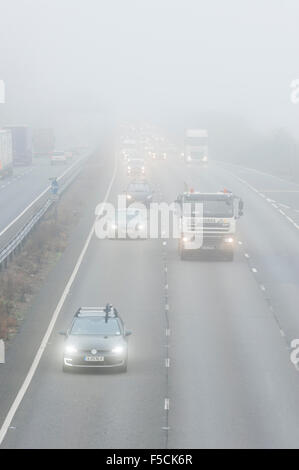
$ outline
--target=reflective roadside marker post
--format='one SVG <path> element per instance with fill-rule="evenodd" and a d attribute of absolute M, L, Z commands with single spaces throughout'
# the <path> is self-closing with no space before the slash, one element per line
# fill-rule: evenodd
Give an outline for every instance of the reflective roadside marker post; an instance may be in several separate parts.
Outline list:
<path fill-rule="evenodd" d="M 5 362 L 5 344 L 3 340 L 1 338 L 0 340 L 0 365 L 1 363 L 4 364 Z"/>
<path fill-rule="evenodd" d="M 3 80 L 0 80 L 0 104 L 4 104 L 5 102 L 5 84 Z"/>

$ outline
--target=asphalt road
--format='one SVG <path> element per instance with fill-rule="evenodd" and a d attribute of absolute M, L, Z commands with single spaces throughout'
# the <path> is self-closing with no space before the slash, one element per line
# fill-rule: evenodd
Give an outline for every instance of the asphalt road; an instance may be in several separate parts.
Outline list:
<path fill-rule="evenodd" d="M 60 165 L 50 166 L 48 158 L 35 158 L 32 165 L 27 167 L 18 167 L 14 168 L 14 173 L 11 177 L 7 177 L 0 179 L 0 232 L 13 220 L 44 190 L 48 187 L 50 183 L 49 178 L 58 176 L 66 170 L 67 166 L 65 165 Z"/>
<path fill-rule="evenodd" d="M 226 186 L 241 196 L 245 203 L 245 215 L 240 221 L 235 261 L 231 263 L 218 259 L 181 261 L 178 256 L 176 242 L 171 240 L 164 247 L 161 240 L 139 241 L 101 241 L 93 237 L 81 266 L 29 388 L 16 413 L 2 445 L 3 448 L 172 448 L 258 448 L 299 447 L 299 374 L 290 360 L 290 340 L 299 337 L 299 316 L 296 310 L 299 303 L 298 276 L 299 259 L 298 228 L 279 211 L 280 194 L 284 193 L 283 204 L 296 208 L 296 192 L 290 192 L 290 183 L 242 169 L 242 177 L 236 169 L 213 164 L 207 168 L 187 167 L 183 163 L 151 162 L 149 178 L 153 183 L 158 197 L 168 202 L 172 202 L 185 183 L 203 191 L 216 191 Z M 113 373 L 81 373 L 63 374 L 61 370 L 62 340 L 58 332 L 67 328 L 76 309 L 81 305 L 104 304 L 108 301 L 116 305 L 132 334 L 130 338 L 129 368 L 127 374 Z M 126 188 L 127 179 L 120 165 L 109 199 L 113 203 L 118 193 Z M 275 207 L 272 198 L 260 195 L 277 188 Z M 45 290 L 43 302 L 46 306 L 49 300 Z M 166 305 L 170 324 L 166 324 Z M 168 301 L 164 296 L 168 285 Z"/>

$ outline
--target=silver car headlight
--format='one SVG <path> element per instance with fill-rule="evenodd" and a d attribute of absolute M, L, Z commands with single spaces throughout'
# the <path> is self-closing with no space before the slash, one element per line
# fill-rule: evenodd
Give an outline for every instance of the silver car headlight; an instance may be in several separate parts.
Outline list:
<path fill-rule="evenodd" d="M 72 345 L 67 345 L 65 348 L 65 352 L 70 354 L 78 352 L 77 348 L 76 348 Z"/>
<path fill-rule="evenodd" d="M 112 353 L 119 354 L 123 354 L 125 352 L 125 348 L 122 346 L 118 346 L 112 349 Z"/>

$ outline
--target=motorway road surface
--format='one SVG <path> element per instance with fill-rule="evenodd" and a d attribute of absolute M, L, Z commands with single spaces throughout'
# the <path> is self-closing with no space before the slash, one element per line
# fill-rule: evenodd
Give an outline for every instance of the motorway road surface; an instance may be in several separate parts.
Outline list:
<path fill-rule="evenodd" d="M 249 448 L 299 447 L 299 374 L 290 360 L 290 341 L 299 337 L 299 231 L 293 223 L 260 194 L 268 190 L 283 192 L 285 199 L 275 201 L 295 208 L 297 192 L 287 192 L 292 184 L 258 174 L 242 169 L 242 177 L 237 169 L 213 164 L 206 168 L 160 161 L 151 163 L 149 178 L 161 199 L 172 202 L 185 183 L 203 191 L 215 191 L 227 187 L 242 197 L 245 203 L 245 215 L 240 221 L 235 260 L 232 264 L 218 259 L 181 261 L 178 256 L 176 242 L 171 240 L 164 247 L 161 240 L 135 241 L 101 241 L 93 237 L 81 266 L 29 388 L 14 417 L 1 448 L 152 448 Z M 57 333 L 67 328 L 76 309 L 82 305 L 104 304 L 108 301 L 116 305 L 132 334 L 130 338 L 129 368 L 127 374 L 113 373 L 79 373 L 63 374 L 61 370 L 62 339 Z M 112 203 L 128 183 L 124 170 L 120 164 L 109 198 Z M 168 313 L 170 336 L 166 336 L 165 304 L 170 304 Z M 168 301 L 164 295 L 168 284 Z M 43 304 L 47 305 L 46 293 Z M 107 177 L 107 187 L 111 173 Z"/>
<path fill-rule="evenodd" d="M 64 172 L 68 167 L 70 165 L 60 165 L 50 166 L 48 158 L 35 158 L 31 166 L 25 167 L 15 167 L 13 176 L 0 179 L 0 232 L 13 220 L 41 193 L 48 187 L 50 183 L 49 178 L 58 176 Z"/>

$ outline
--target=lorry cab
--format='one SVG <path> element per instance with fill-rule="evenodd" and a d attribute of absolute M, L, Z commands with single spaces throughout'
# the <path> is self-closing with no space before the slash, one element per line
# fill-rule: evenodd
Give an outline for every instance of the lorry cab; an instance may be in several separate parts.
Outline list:
<path fill-rule="evenodd" d="M 243 213 L 243 209 L 244 205 L 242 200 L 229 191 L 227 190 L 217 193 L 186 192 L 178 196 L 176 202 L 179 206 L 180 212 L 180 228 L 179 250 L 181 258 L 185 260 L 187 253 L 192 254 L 196 252 L 217 252 L 222 254 L 227 260 L 232 261 L 234 257 L 234 249 L 236 233 L 236 221 Z"/>

